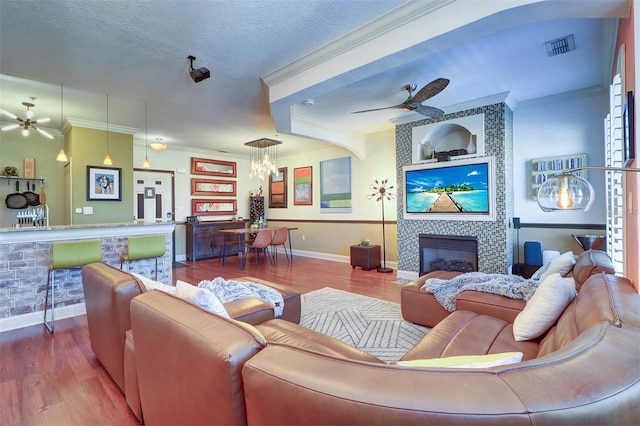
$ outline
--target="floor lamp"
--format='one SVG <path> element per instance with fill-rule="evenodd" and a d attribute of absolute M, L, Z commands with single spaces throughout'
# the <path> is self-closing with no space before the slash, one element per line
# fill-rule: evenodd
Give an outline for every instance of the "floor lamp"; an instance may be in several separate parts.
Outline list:
<path fill-rule="evenodd" d="M 369 187 L 375 191 L 371 194 L 367 195 L 368 200 L 376 198 L 376 203 L 380 202 L 382 209 L 382 218 L 383 240 L 383 265 L 377 268 L 377 272 L 384 273 L 390 273 L 394 269 L 386 267 L 386 253 L 385 230 L 384 205 L 384 200 L 391 201 L 395 198 L 395 194 L 389 191 L 393 188 L 393 184 L 387 187 L 388 177 L 380 181 L 379 181 L 373 176 L 374 185 L 372 183 Z"/>

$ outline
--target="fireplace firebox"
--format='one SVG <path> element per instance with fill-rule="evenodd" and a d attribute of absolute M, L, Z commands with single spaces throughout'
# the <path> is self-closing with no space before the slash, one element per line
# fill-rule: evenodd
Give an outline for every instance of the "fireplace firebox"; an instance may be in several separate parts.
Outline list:
<path fill-rule="evenodd" d="M 420 269 L 419 274 L 421 276 L 429 272 L 440 270 L 445 271 L 452 271 L 467 272 L 478 271 L 478 237 L 468 236 L 434 235 L 432 234 L 419 234 Z"/>

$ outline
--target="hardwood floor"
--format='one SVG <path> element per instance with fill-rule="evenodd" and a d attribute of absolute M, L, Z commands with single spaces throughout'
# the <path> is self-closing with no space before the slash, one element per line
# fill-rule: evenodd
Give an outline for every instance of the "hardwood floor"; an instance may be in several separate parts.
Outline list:
<path fill-rule="evenodd" d="M 41 325 L 0 333 L 0 425 L 91 425 L 95 424 L 134 425 L 140 424 L 128 407 L 124 396 L 92 352 L 85 315 L 57 321 L 54 336 Z M 186 268 L 176 264 L 173 273 L 174 281 L 180 280 L 195 284 L 202 280 L 218 277 L 231 278 L 245 276 L 252 276 L 288 285 L 303 293 L 326 287 L 331 287 L 368 296 L 399 303 L 401 285 L 395 283 L 395 273 L 387 274 L 351 268 L 350 264 L 295 256 L 294 263 L 288 264 L 284 254 L 279 254 L 277 266 L 271 266 L 268 261 L 255 267 L 251 255 L 244 271 L 240 269 L 240 258 L 229 258 L 223 267 L 217 259 L 194 262 L 185 262 Z"/>

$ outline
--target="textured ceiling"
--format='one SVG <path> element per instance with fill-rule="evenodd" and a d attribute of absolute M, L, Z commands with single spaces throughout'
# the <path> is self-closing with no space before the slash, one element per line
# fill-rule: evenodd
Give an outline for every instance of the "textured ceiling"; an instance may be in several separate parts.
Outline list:
<path fill-rule="evenodd" d="M 21 102 L 36 96 L 35 116 L 51 116 L 50 129 L 60 129 L 60 84 L 64 85 L 64 116 L 98 124 L 106 121 L 106 96 L 108 92 L 110 128 L 145 129 L 144 104 L 148 103 L 149 142 L 159 137 L 171 145 L 243 153 L 244 142 L 263 137 L 276 137 L 285 141 L 281 151 L 309 148 L 316 138 L 335 143 L 327 134 L 364 134 L 392 128 L 391 120 L 421 117 L 398 109 L 352 116 L 351 111 L 397 104 L 407 98 L 401 87 L 412 82 L 420 87 L 438 76 L 452 79 L 448 89 L 425 103 L 444 109 L 503 92 L 511 92 L 518 101 L 597 86 L 604 86 L 611 58 L 610 45 L 612 20 L 591 18 L 623 15 L 626 1 L 593 0 L 589 9 L 572 0 L 485 2 L 485 9 L 496 4 L 507 11 L 479 19 L 478 2 L 443 0 L 408 2 L 388 0 L 224 1 L 187 0 L 173 1 L 1 0 L 0 9 L 0 108 L 24 116 Z M 362 28 L 373 28 L 380 21 L 398 34 L 394 42 L 383 38 L 393 31 L 377 29 L 368 52 L 381 52 L 380 58 L 343 72 L 339 67 L 358 58 L 356 54 L 332 67 L 338 76 L 331 76 L 331 67 L 306 81 L 307 73 L 313 73 L 321 65 L 311 64 L 304 71 L 285 77 L 280 84 L 288 84 L 288 78 L 297 79 L 296 88 L 277 105 L 271 98 L 269 86 L 260 79 L 276 70 L 296 69 L 303 55 L 330 48 L 331 42 Z M 398 7 L 430 7 L 442 18 L 449 7 L 468 7 L 470 22 L 458 26 L 459 14 L 450 20 L 435 20 L 425 33 L 443 26 L 447 32 L 421 41 L 422 31 L 402 33 L 401 20 L 373 20 Z M 296 112 L 298 117 L 330 132 L 297 131 L 298 137 L 288 135 L 294 126 L 271 117 L 277 107 Z M 547 58 L 543 42 L 574 32 L 577 50 L 561 57 Z M 188 73 L 188 55 L 197 56 L 194 67 L 209 67 L 212 77 L 195 85 Z M 314 98 L 315 106 L 302 109 L 300 101 L 306 94 Z M 510 10 L 510 5 L 530 4 L 536 9 Z M 397 41 L 419 40 L 402 48 Z"/>

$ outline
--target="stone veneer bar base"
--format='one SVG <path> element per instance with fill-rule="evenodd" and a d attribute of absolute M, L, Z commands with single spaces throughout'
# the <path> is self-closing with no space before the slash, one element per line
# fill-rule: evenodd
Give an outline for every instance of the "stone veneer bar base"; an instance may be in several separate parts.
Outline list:
<path fill-rule="evenodd" d="M 4 229 L 0 230 L 0 332 L 41 323 L 44 309 L 48 266 L 51 260 L 50 254 L 52 242 L 101 238 L 104 262 L 116 267 L 120 267 L 120 254 L 126 252 L 128 236 L 158 234 L 164 234 L 166 238 L 166 252 L 162 260 L 158 259 L 158 280 L 167 283 L 172 283 L 173 233 L 175 226 L 174 222 L 154 223 L 133 223 L 77 226 L 59 226 L 36 228 Z M 55 278 L 56 320 L 84 313 L 84 297 L 81 279 L 81 268 L 57 271 Z M 155 259 L 144 259 L 130 263 L 131 271 L 150 277 L 155 277 Z"/>

